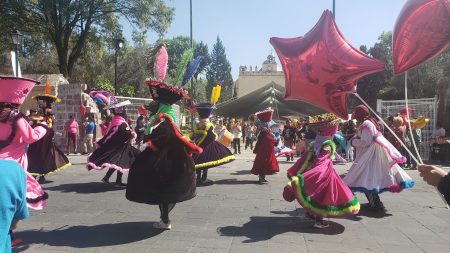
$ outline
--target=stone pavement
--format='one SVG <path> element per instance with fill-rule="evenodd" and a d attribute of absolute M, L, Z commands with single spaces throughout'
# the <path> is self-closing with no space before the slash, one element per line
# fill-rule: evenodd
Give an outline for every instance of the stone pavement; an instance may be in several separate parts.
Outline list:
<path fill-rule="evenodd" d="M 445 209 L 441 200 L 432 188 L 421 181 L 416 170 L 407 172 L 418 181 L 416 187 L 398 194 L 383 193 L 381 197 L 388 211 L 385 215 L 379 216 L 367 213 L 344 219 L 330 219 L 330 227 L 323 229 L 314 229 L 311 222 L 303 219 L 303 210 L 297 202 L 285 202 L 282 197 L 282 190 L 286 182 L 286 171 L 293 163 L 279 159 L 281 170 L 279 174 L 267 177 L 270 183 L 263 185 L 256 184 L 257 177 L 249 173 L 254 156 L 250 151 L 244 151 L 234 162 L 209 171 L 209 178 L 215 181 L 212 185 L 197 188 L 198 196 L 192 200 L 178 204 L 170 214 L 173 228 L 169 231 L 152 230 L 152 223 L 160 220 L 158 207 L 130 202 L 125 199 L 125 191 L 100 182 L 105 172 L 85 170 L 85 156 L 70 156 L 73 166 L 66 170 L 47 177 L 50 182 L 43 186 L 50 195 L 46 209 L 42 211 L 33 211 L 30 218 L 20 224 L 15 236 L 24 239 L 25 244 L 13 252 L 55 253 L 60 252 L 128 252 L 132 253 L 151 252 L 190 252 L 194 253 L 225 252 L 297 252 L 409 252 L 449 253 L 450 247 L 450 211 Z M 340 173 L 344 173 L 350 166 L 335 166 Z M 363 204 L 367 202 L 363 195 L 357 194 Z"/>

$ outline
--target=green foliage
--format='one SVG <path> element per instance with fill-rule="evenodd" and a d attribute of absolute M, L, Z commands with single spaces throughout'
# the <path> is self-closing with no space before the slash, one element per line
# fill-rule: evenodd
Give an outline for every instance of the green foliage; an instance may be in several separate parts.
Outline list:
<path fill-rule="evenodd" d="M 114 92 L 114 87 L 111 81 L 106 77 L 102 75 L 98 75 L 100 76 L 97 76 L 96 81 L 94 85 L 94 88 L 99 89 L 101 89 L 109 91 Z"/>
<path fill-rule="evenodd" d="M 225 49 L 222 42 L 218 36 L 215 44 L 214 44 L 212 53 L 211 54 L 211 63 L 206 73 L 206 77 L 208 81 L 206 88 L 207 101 L 209 100 L 211 95 L 212 88 L 220 82 L 222 85 L 221 97 L 219 100 L 219 102 L 227 101 L 233 97 L 233 81 L 231 73 L 231 66 L 226 56 Z"/>
<path fill-rule="evenodd" d="M 361 46 L 360 50 L 368 54 L 373 57 L 386 62 L 386 70 L 365 77 L 358 81 L 358 94 L 366 100 L 371 106 L 375 106 L 377 99 L 391 100 L 404 99 L 405 95 L 404 91 L 405 75 L 404 73 L 394 76 L 393 71 L 392 40 L 392 32 L 384 32 L 379 36 L 379 40 L 369 49 L 365 46 Z M 450 77 L 450 49 L 439 56 L 431 60 L 408 70 L 408 98 L 428 98 L 436 96 L 439 91 L 438 85 L 443 80 Z"/>
<path fill-rule="evenodd" d="M 208 46 L 202 42 L 201 42 L 195 46 L 194 54 L 194 58 L 196 58 L 198 56 L 202 56 L 202 60 L 197 72 L 194 76 L 195 79 L 197 79 L 199 75 L 206 71 L 207 67 L 209 66 L 211 62 L 211 58 L 209 53 Z"/>
<path fill-rule="evenodd" d="M 373 107 L 375 107 L 377 98 L 374 94 L 378 94 L 380 90 L 385 87 L 390 85 L 390 81 L 392 77 L 392 32 L 383 32 L 379 37 L 377 42 L 371 47 L 367 50 L 367 46 L 361 46 L 360 49 L 364 52 L 372 57 L 380 60 L 386 63 L 386 70 L 369 75 L 365 77 L 358 81 L 358 85 L 357 90 L 358 94 Z"/>
<path fill-rule="evenodd" d="M 119 89 L 119 95 L 121 96 L 130 97 L 134 97 L 135 93 L 135 87 L 129 84 L 122 84 Z"/>
<path fill-rule="evenodd" d="M 45 39 L 53 45 L 58 57 L 58 65 L 60 73 L 67 77 L 71 77 L 76 64 L 84 50 L 89 36 L 94 33 L 105 38 L 111 47 L 114 37 L 121 33 L 122 27 L 118 24 L 119 17 L 123 17 L 130 22 L 141 31 L 145 33 L 147 29 L 151 29 L 162 35 L 168 28 L 173 18 L 173 8 L 166 6 L 164 0 L 61 0 L 57 1 L 41 0 L 28 1 L 24 0 L 8 0 L 8 4 L 1 4 L 0 30 L 10 30 L 10 27 L 15 27 L 25 33 L 41 34 Z M 101 28 L 95 31 L 96 26 Z"/>
<path fill-rule="evenodd" d="M 395 87 L 391 86 L 387 86 L 383 88 L 378 92 L 378 97 L 379 99 L 388 100 L 393 100 L 398 99 L 399 95 L 400 95 L 398 91 Z"/>
<path fill-rule="evenodd" d="M 167 50 L 169 59 L 168 68 L 168 76 L 172 79 L 176 79 L 177 69 L 178 66 L 182 58 L 183 53 L 188 49 L 190 48 L 190 39 L 187 37 L 183 36 L 179 36 L 165 41 L 167 44 Z"/>
<path fill-rule="evenodd" d="M 207 80 L 202 78 L 200 78 L 198 79 L 193 81 L 193 83 L 195 86 L 196 93 L 195 97 L 196 101 L 205 102 L 209 102 L 208 98 L 210 97 L 210 93 L 208 96 L 206 93 Z"/>

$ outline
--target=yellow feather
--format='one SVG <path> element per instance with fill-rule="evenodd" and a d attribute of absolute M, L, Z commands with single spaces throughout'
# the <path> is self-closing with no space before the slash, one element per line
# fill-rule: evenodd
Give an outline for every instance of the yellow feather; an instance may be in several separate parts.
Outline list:
<path fill-rule="evenodd" d="M 220 85 L 216 85 L 213 89 L 212 94 L 212 98 L 215 98 L 211 100 L 212 104 L 216 104 L 218 101 L 220 97 L 221 90 L 221 86 Z"/>

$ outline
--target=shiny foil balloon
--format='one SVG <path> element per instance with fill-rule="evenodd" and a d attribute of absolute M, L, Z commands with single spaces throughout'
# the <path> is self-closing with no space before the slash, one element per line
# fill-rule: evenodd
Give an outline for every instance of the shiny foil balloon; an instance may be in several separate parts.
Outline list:
<path fill-rule="evenodd" d="M 290 38 L 271 38 L 270 42 L 276 50 L 284 71 L 286 82 L 286 87 L 285 99 L 298 99 L 312 104 L 334 113 L 344 119 L 348 118 L 346 98 L 347 94 L 356 92 L 356 81 L 365 75 L 384 70 L 385 64 L 364 54 L 350 45 L 343 36 L 335 23 L 331 12 L 326 9 L 318 22 L 304 37 Z"/>
<path fill-rule="evenodd" d="M 393 37 L 393 53 L 394 73 L 399 74 L 413 67 L 438 55 L 445 50 L 450 47 L 450 0 L 409 0 L 403 8 L 396 22 Z"/>

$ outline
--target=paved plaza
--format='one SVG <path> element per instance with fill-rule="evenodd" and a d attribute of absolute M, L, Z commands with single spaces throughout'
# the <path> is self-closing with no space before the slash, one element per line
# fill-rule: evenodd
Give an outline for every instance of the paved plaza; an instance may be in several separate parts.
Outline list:
<path fill-rule="evenodd" d="M 323 229 L 313 229 L 312 222 L 302 219 L 304 212 L 297 202 L 285 202 L 282 197 L 282 191 L 287 181 L 285 172 L 293 163 L 280 158 L 280 174 L 267 177 L 269 184 L 257 185 L 257 176 L 250 174 L 254 155 L 249 151 L 245 151 L 232 163 L 210 170 L 209 177 L 215 184 L 197 188 L 197 197 L 189 201 L 177 204 L 171 213 L 172 231 L 153 230 L 152 223 L 160 220 L 158 207 L 126 201 L 124 190 L 99 182 L 106 171 L 86 171 L 85 166 L 86 156 L 73 155 L 69 157 L 74 165 L 65 171 L 47 177 L 48 183 L 43 185 L 50 197 L 44 211 L 32 211 L 31 217 L 19 225 L 16 235 L 26 242 L 13 252 L 55 253 L 60 252 L 124 252 L 128 253 L 161 252 L 223 253 L 228 252 L 290 252 L 378 252 L 413 253 L 417 252 L 444 253 L 450 252 L 450 211 L 446 209 L 433 188 L 425 184 L 419 177 L 417 171 L 407 171 L 417 182 L 416 187 L 399 194 L 383 193 L 381 197 L 388 211 L 384 216 L 362 211 L 358 216 L 340 219 L 330 219 L 330 227 Z M 350 166 L 337 165 L 336 169 L 343 175 Z M 365 196 L 358 194 L 361 203 L 367 203 Z"/>

